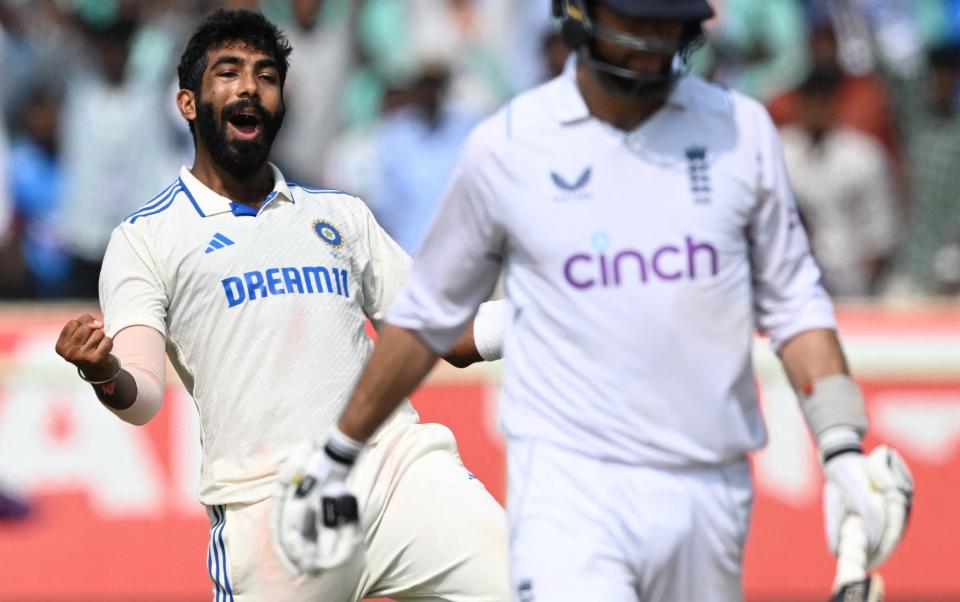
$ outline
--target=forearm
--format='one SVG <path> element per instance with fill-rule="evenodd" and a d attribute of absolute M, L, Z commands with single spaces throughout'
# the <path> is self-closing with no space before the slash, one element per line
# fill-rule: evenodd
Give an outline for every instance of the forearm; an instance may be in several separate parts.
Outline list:
<path fill-rule="evenodd" d="M 476 315 L 460 338 L 443 358 L 454 366 L 462 368 L 481 361 L 495 361 L 502 357 L 503 342 L 507 308 L 506 300 L 502 299 L 481 304 Z"/>
<path fill-rule="evenodd" d="M 126 422 L 137 425 L 145 424 L 159 411 L 163 401 L 165 374 L 165 340 L 161 333 L 147 326 L 132 326 L 120 331 L 114 339 L 114 351 L 123 369 L 121 374 L 122 378 L 118 378 L 117 398 L 122 385 L 125 405 L 120 405 L 106 400 L 98 394 L 98 398 L 115 414 Z"/>
<path fill-rule="evenodd" d="M 452 365 L 459 368 L 464 368 L 474 363 L 484 361 L 478 350 L 474 336 L 474 324 L 472 321 L 467 327 L 463 334 L 449 351 L 442 358 Z"/>
<path fill-rule="evenodd" d="M 386 323 L 380 333 L 372 354 L 338 423 L 339 430 L 349 438 L 361 442 L 366 441 L 393 412 L 405 397 L 413 391 L 430 371 L 438 358 L 437 354 L 431 349 L 412 331 Z"/>
<path fill-rule="evenodd" d="M 850 373 L 836 333 L 833 329 L 812 329 L 800 333 L 788 340 L 780 349 L 780 358 L 791 385 L 800 394 L 809 395 L 816 380 L 829 376 Z"/>
<path fill-rule="evenodd" d="M 860 451 L 862 437 L 867 428 L 867 419 L 862 392 L 849 376 L 849 371 L 835 331 L 827 329 L 815 329 L 798 334 L 782 346 L 780 354 L 785 370 L 792 385 L 797 392 L 805 420 L 818 445 L 822 459 L 826 461 L 835 456 L 850 451 Z"/>
<path fill-rule="evenodd" d="M 137 398 L 137 386 L 134 377 L 125 369 L 121 367 L 118 373 L 115 368 L 111 374 L 117 374 L 116 378 L 108 382 L 100 384 L 91 384 L 97 398 L 111 410 L 120 411 L 130 408 L 135 402 Z M 83 373 L 86 378 L 94 381 L 103 379 L 103 373 L 99 374 L 93 369 L 84 369 Z M 112 355 L 112 362 L 119 366 L 119 360 Z"/>

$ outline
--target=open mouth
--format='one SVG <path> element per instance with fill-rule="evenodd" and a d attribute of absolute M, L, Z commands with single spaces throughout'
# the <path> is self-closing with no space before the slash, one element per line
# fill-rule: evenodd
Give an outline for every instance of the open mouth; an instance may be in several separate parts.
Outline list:
<path fill-rule="evenodd" d="M 230 117 L 228 121 L 242 139 L 251 139 L 257 136 L 261 129 L 262 123 L 260 117 L 253 113 L 239 113 Z"/>

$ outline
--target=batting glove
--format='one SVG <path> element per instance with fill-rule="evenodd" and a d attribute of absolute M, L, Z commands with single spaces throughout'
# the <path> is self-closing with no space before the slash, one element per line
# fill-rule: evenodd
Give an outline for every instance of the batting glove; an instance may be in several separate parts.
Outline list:
<path fill-rule="evenodd" d="M 899 454 L 888 446 L 879 446 L 868 457 L 859 452 L 850 452 L 835 456 L 823 463 L 826 482 L 824 490 L 824 514 L 827 537 L 831 551 L 836 555 L 838 550 L 841 525 L 848 515 L 853 514 L 861 518 L 867 541 L 867 568 L 874 568 L 886 560 L 902 537 L 911 507 L 913 491 L 913 481 L 909 470 Z"/>
<path fill-rule="evenodd" d="M 870 568 L 875 567 L 885 562 L 898 544 L 904 533 L 912 507 L 914 484 L 911 472 L 900 454 L 888 446 L 879 446 L 871 452 L 867 458 L 867 471 L 874 489 L 883 497 L 886 523 L 877 554 L 868 557 Z"/>
<path fill-rule="evenodd" d="M 346 479 L 352 465 L 362 446 L 336 431 L 322 448 L 315 441 L 302 446 L 282 465 L 273 497 L 272 538 L 275 551 L 286 568 L 295 575 L 306 573 L 313 574 L 339 566 L 351 558 L 362 541 L 356 497 L 347 488 Z"/>

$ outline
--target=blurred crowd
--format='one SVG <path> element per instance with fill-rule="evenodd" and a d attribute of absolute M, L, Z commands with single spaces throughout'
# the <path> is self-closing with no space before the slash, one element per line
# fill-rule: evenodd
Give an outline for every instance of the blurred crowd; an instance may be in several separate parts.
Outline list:
<path fill-rule="evenodd" d="M 112 227 L 161 190 L 178 167 L 192 162 L 192 140 L 175 107 L 175 64 L 195 22 L 217 7 L 258 9 L 283 27 L 295 48 L 285 90 L 287 115 L 272 157 L 290 180 L 345 190 L 363 197 L 384 227 L 408 252 L 415 252 L 468 131 L 511 96 L 561 72 L 567 53 L 552 24 L 549 0 L 0 0 L 0 299 L 94 298 L 101 258 Z M 764 101 L 781 131 L 785 156 L 801 214 L 830 292 L 843 297 L 951 296 L 960 294 L 960 121 L 960 0 L 713 0 L 718 16 L 708 23 L 708 43 L 695 55 L 693 71 Z"/>

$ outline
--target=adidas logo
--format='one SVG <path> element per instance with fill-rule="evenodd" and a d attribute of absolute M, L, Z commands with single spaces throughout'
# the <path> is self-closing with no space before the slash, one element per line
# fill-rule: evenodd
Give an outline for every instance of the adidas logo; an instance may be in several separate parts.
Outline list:
<path fill-rule="evenodd" d="M 221 233 L 218 232 L 214 235 L 204 252 L 208 254 L 216 250 L 235 244 L 233 241 Z"/>

